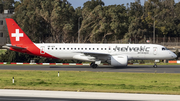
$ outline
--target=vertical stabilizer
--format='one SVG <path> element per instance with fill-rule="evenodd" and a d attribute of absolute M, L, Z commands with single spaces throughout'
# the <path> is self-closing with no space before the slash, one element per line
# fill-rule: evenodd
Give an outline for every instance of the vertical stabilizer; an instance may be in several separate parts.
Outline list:
<path fill-rule="evenodd" d="M 13 46 L 19 46 L 24 47 L 28 45 L 28 44 L 32 44 L 33 43 L 29 38 L 18 25 L 14 20 L 10 18 L 6 18 L 6 21 L 8 30 L 11 43 Z"/>

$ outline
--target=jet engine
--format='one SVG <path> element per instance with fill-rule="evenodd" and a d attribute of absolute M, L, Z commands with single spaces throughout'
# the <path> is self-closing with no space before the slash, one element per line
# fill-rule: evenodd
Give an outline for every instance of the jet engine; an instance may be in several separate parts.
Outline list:
<path fill-rule="evenodd" d="M 111 61 L 110 61 L 112 66 L 127 66 L 128 61 L 128 57 L 125 55 L 114 55 L 116 56 L 111 56 Z"/>

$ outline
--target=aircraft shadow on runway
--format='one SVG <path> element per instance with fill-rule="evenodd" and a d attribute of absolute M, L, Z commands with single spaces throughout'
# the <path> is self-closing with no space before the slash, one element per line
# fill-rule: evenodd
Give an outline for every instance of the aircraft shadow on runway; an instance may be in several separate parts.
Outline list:
<path fill-rule="evenodd" d="M 139 65 L 135 66 L 133 65 L 129 65 L 126 67 L 120 67 L 106 66 L 99 66 L 95 69 L 128 69 L 143 68 L 153 68 L 153 65 Z M 48 68 L 66 68 L 66 69 L 70 68 L 70 69 L 74 68 L 75 70 L 75 68 L 82 69 L 93 69 L 89 66 L 51 66 Z M 171 65 L 158 65 L 157 69 L 160 68 L 180 68 L 180 66 L 178 65 L 173 65 L 175 66 Z"/>
<path fill-rule="evenodd" d="M 142 66 L 134 66 L 120 67 L 106 66 L 99 66 L 95 69 L 128 69 L 141 68 L 153 68 L 153 66 L 151 65 L 144 65 Z M 71 68 L 69 69 L 76 68 L 89 69 L 91 69 L 91 67 L 89 66 L 51 66 L 48 68 Z M 158 68 L 170 68 L 166 66 L 164 66 L 166 67 L 162 66 L 158 66 Z"/>

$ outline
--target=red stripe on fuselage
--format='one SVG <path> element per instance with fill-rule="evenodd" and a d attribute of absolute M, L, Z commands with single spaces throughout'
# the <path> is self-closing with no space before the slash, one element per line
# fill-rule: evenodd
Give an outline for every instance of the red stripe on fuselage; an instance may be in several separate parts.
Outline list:
<path fill-rule="evenodd" d="M 45 52 L 45 54 L 41 54 L 40 52 L 41 50 L 33 43 L 31 44 L 27 44 L 26 43 L 27 47 L 23 47 L 27 49 L 15 49 L 11 47 L 10 50 L 14 51 L 28 54 L 32 55 L 45 57 L 49 58 L 58 59 L 58 58 L 51 55 Z"/>

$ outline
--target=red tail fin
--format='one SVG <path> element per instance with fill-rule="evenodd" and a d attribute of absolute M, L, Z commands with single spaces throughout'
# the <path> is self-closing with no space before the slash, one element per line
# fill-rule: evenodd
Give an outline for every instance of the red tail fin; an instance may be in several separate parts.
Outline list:
<path fill-rule="evenodd" d="M 27 44 L 32 44 L 33 43 L 23 31 L 14 20 L 10 18 L 6 18 L 6 21 L 8 29 L 9 35 L 11 42 L 12 45 L 14 46 L 14 45 L 23 47 L 29 45 Z"/>
<path fill-rule="evenodd" d="M 33 55 L 41 56 L 46 57 L 58 59 L 56 57 L 52 56 L 45 52 L 42 54 L 41 52 L 43 51 L 33 43 L 23 31 L 17 24 L 14 20 L 10 18 L 6 18 L 7 27 L 8 27 L 9 36 L 11 41 L 11 45 L 6 45 L 11 48 L 8 48 L 13 51 L 22 52 L 20 53 L 25 53 Z"/>

